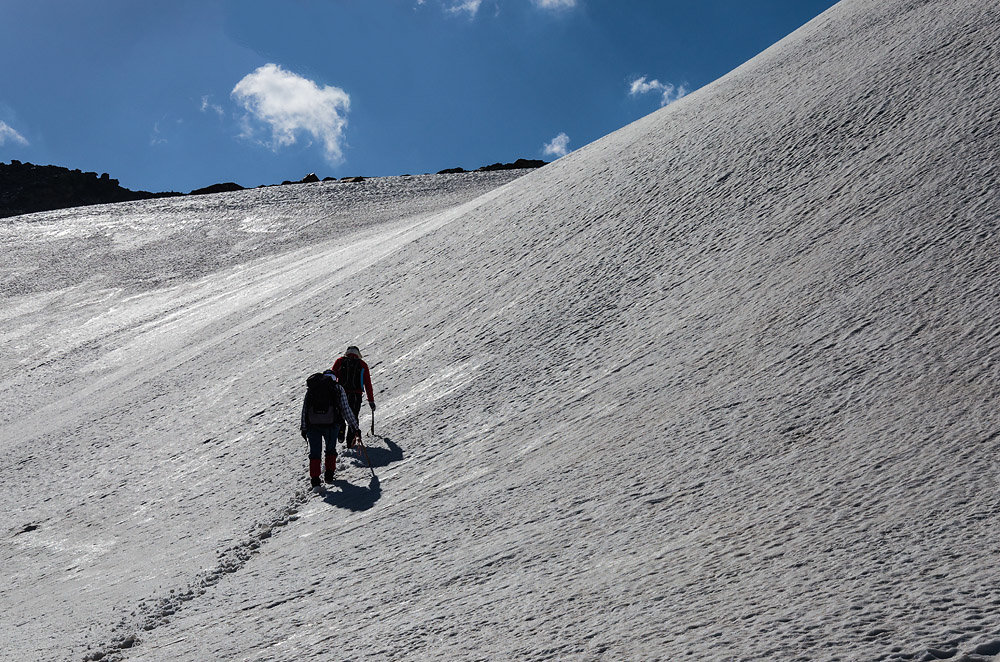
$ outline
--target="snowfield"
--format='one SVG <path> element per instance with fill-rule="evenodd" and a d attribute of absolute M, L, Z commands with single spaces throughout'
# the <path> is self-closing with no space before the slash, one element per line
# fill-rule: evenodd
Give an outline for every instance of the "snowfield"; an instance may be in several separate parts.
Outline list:
<path fill-rule="evenodd" d="M 326 183 L 67 210 L 0 220 L 0 494 L 8 525 L 0 537 L 0 657 L 5 659 L 250 660 L 1000 660 L 1000 271 L 1000 160 L 1000 7 L 988 0 L 846 0 L 712 85 L 539 170 Z M 377 480 L 353 452 L 341 453 L 340 483 L 322 496 L 306 490 L 306 448 L 296 430 L 306 376 L 331 364 L 348 344 L 358 344 L 372 368 L 379 406 L 368 446 Z"/>

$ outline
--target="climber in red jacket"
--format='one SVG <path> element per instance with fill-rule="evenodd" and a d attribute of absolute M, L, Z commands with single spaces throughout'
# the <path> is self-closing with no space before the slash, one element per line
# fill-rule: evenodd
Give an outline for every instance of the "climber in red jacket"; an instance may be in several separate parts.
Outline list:
<path fill-rule="evenodd" d="M 360 410 L 363 395 L 367 394 L 368 403 L 373 412 L 376 408 L 369 368 L 367 364 L 362 358 L 359 348 L 355 346 L 349 346 L 342 357 L 338 358 L 331 369 L 346 392 L 349 404 L 356 418 Z M 343 442 L 347 427 L 346 421 L 341 427 L 339 440 Z M 348 447 L 353 445 L 352 440 L 348 440 Z"/>

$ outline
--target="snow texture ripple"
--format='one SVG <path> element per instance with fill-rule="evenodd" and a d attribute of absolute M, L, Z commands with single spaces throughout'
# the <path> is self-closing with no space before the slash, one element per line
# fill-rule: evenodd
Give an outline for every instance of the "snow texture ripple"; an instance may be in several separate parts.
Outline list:
<path fill-rule="evenodd" d="M 458 660 L 1000 660 L 1000 480 L 998 216 L 1000 8 L 984 0 L 846 0 L 727 76 L 633 124 L 520 179 L 476 179 L 479 175 L 288 187 L 286 204 L 267 205 L 252 192 L 187 201 L 158 201 L 6 219 L 2 224 L 1 480 L 9 527 L 0 550 L 6 585 L 0 605 L 2 656 L 28 660 L 110 655 L 131 660 L 453 659 Z M 348 344 L 358 344 L 372 367 L 379 405 L 375 437 L 367 437 L 378 482 L 358 457 L 345 454 L 338 486 L 304 499 L 305 450 L 295 428 L 305 375 L 332 362 Z M 281 534 L 247 545 L 277 519 Z M 366 186 L 383 187 L 385 198 L 365 198 Z"/>

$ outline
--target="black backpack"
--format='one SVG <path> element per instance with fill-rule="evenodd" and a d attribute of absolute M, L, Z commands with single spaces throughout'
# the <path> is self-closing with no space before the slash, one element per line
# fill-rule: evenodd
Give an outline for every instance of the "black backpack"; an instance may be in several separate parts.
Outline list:
<path fill-rule="evenodd" d="M 338 376 L 343 387 L 353 392 L 359 392 L 363 390 L 363 368 L 361 360 L 353 356 L 345 356 L 341 361 L 341 363 Z"/>
<path fill-rule="evenodd" d="M 322 373 L 316 373 L 307 378 L 306 409 L 307 423 L 318 425 L 331 425 L 340 421 L 342 417 L 336 398 L 336 384 L 331 377 Z"/>

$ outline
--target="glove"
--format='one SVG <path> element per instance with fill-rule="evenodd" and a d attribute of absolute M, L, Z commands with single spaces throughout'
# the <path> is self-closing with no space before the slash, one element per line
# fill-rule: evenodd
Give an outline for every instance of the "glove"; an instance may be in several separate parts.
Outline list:
<path fill-rule="evenodd" d="M 369 401 L 368 403 L 372 411 L 375 411 L 376 407 L 375 403 L 373 401 Z"/>
<path fill-rule="evenodd" d="M 307 433 L 305 428 L 300 428 L 300 431 L 301 435 L 304 440 L 307 439 Z"/>
<path fill-rule="evenodd" d="M 360 430 L 349 430 L 346 440 L 346 444 L 347 448 L 353 448 L 358 440 L 361 438 Z"/>

